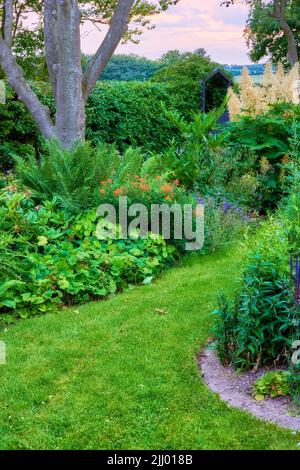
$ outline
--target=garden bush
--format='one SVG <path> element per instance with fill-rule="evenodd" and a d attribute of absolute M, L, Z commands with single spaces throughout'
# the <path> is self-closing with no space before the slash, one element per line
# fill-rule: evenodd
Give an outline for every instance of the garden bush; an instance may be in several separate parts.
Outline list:
<path fill-rule="evenodd" d="M 192 112 L 198 112 L 200 105 L 200 80 L 205 78 L 211 72 L 217 68 L 223 68 L 220 64 L 211 61 L 209 57 L 203 56 L 196 54 L 190 54 L 189 56 L 181 60 L 176 61 L 170 65 L 158 71 L 151 79 L 151 81 L 168 84 L 170 92 L 174 101 L 174 107 L 188 119 Z M 222 85 L 219 89 L 216 85 L 212 91 L 212 103 L 210 103 L 210 109 L 220 106 L 225 96 L 226 91 Z"/>
<path fill-rule="evenodd" d="M 300 135 L 300 106 L 288 104 L 273 105 L 268 112 L 255 117 L 247 116 L 240 117 L 239 120 L 229 123 L 227 127 L 225 144 L 228 148 L 230 155 L 230 150 L 234 155 L 238 151 L 245 154 L 243 173 L 256 180 L 254 197 L 248 203 L 250 207 L 264 213 L 270 210 L 274 210 L 279 205 L 282 198 L 287 193 L 285 177 L 289 169 L 289 163 L 291 159 L 292 145 L 291 141 L 293 138 L 294 134 Z"/>
<path fill-rule="evenodd" d="M 122 184 L 129 175 L 140 171 L 143 160 L 143 156 L 140 150 L 129 148 L 121 156 L 114 145 L 99 144 L 96 150 L 87 142 L 75 144 L 70 150 L 64 150 L 57 141 L 45 141 L 44 146 L 44 152 L 38 161 L 32 155 L 28 158 L 16 157 L 16 173 L 22 183 L 33 191 L 34 198 L 39 202 L 55 197 L 61 208 L 72 214 L 77 214 L 88 209 L 97 207 L 101 198 L 99 191 L 99 183 L 109 177 L 118 185 Z"/>
<path fill-rule="evenodd" d="M 256 367 L 262 364 L 267 365 L 287 362 L 291 349 L 293 337 L 295 313 L 291 308 L 292 298 L 290 280 L 290 249 L 287 230 L 283 221 L 273 218 L 262 226 L 250 252 L 246 259 L 240 286 L 233 299 L 226 299 L 221 295 L 219 299 L 219 306 L 215 313 L 219 316 L 215 329 L 217 343 L 217 351 L 221 361 L 231 363 L 239 369 L 246 369 Z"/>
<path fill-rule="evenodd" d="M 149 284 L 160 270 L 173 263 L 176 257 L 176 249 L 168 244 L 158 235 L 150 235 L 148 239 L 106 240 L 99 240 L 95 234 L 98 218 L 95 210 L 91 210 L 77 216 L 71 216 L 57 206 L 55 199 L 38 205 L 32 198 L 30 192 L 18 190 L 14 180 L 8 184 L 2 179 L 2 189 L 0 189 L 0 260 L 1 264 L 0 285 L 0 312 L 2 321 L 10 322 L 19 317 L 24 318 L 34 314 L 43 313 L 63 305 L 80 303 L 93 299 L 99 299 L 135 284 Z"/>
<path fill-rule="evenodd" d="M 197 198 L 199 203 L 204 204 L 205 212 L 205 216 L 204 235 L 205 235 L 203 252 L 210 252 L 219 249 L 236 240 L 244 239 L 242 238 L 256 226 L 256 220 L 248 215 L 243 208 L 223 198 L 211 196 L 207 196 L 204 198 Z"/>
<path fill-rule="evenodd" d="M 168 173 L 173 179 L 179 179 L 182 184 L 189 190 L 196 190 L 202 194 L 206 194 L 208 187 L 215 186 L 221 169 L 219 166 L 221 148 L 224 138 L 224 134 L 217 132 L 218 120 L 224 111 L 224 105 L 206 114 L 200 113 L 193 113 L 189 121 L 184 118 L 180 112 L 163 110 L 169 120 L 178 130 L 178 137 L 171 140 L 166 151 L 154 155 L 148 159 L 144 166 L 144 171 L 150 174 L 160 174 L 164 172 Z"/>
<path fill-rule="evenodd" d="M 177 135 L 177 128 L 167 119 L 160 106 L 161 101 L 168 108 L 174 109 L 174 103 L 171 91 L 166 85 L 147 82 L 100 82 L 92 94 L 87 104 L 87 138 L 96 146 L 99 142 L 116 143 L 118 149 L 123 150 L 128 146 L 140 146 L 145 151 L 160 151 L 168 146 L 168 141 Z"/>
<path fill-rule="evenodd" d="M 299 191 L 291 194 L 280 213 L 272 217 L 261 226 L 257 236 L 250 246 L 250 252 L 246 258 L 240 286 L 232 299 L 228 299 L 221 295 L 219 299 L 219 306 L 216 312 L 218 319 L 214 330 L 217 342 L 217 351 L 222 363 L 231 363 L 236 367 L 240 369 L 256 368 L 260 365 L 271 365 L 288 363 L 291 356 L 292 344 L 295 339 L 298 317 L 300 270 L 298 258 L 300 247 L 299 241 L 300 227 L 300 200 Z"/>

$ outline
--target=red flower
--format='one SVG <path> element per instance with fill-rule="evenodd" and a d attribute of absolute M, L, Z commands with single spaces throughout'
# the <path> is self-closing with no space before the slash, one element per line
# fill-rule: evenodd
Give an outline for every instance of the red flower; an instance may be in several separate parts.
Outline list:
<path fill-rule="evenodd" d="M 174 185 L 177 186 L 178 186 L 180 182 L 179 181 L 177 178 L 174 182 Z"/>

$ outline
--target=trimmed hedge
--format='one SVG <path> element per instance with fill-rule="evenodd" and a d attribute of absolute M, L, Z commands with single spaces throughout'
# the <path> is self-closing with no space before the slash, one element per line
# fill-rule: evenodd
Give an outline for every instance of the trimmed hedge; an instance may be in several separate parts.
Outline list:
<path fill-rule="evenodd" d="M 161 106 L 162 101 L 168 109 L 173 107 L 172 98 L 166 85 L 147 82 L 100 82 L 95 89 L 87 104 L 87 137 L 94 144 L 101 142 L 111 143 L 116 142 L 118 149 L 123 150 L 129 146 L 140 146 L 147 151 L 160 151 L 166 147 L 171 138 L 177 136 L 177 130 L 164 115 Z"/>
<path fill-rule="evenodd" d="M 96 146 L 99 142 L 116 143 L 118 149 L 122 151 L 129 146 L 141 146 L 147 152 L 153 152 L 160 151 L 167 147 L 169 140 L 177 135 L 177 130 L 164 115 L 161 106 L 161 101 L 168 109 L 173 107 L 172 98 L 166 85 L 147 82 L 113 82 L 99 82 L 87 103 L 87 126 L 86 137 Z M 37 127 L 26 108 L 17 98 L 15 93 L 7 85 L 7 101 L 5 105 L 0 105 L 0 171 L 7 171 L 13 166 L 13 154 L 24 156 L 40 151 L 41 137 Z M 48 85 L 44 83 L 36 83 L 33 87 L 44 103 L 48 105 L 52 114 L 54 114 L 53 99 Z"/>

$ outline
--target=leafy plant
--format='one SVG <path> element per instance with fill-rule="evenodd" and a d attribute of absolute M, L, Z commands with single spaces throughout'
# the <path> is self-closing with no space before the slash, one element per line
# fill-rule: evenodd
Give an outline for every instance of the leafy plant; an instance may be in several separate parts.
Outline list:
<path fill-rule="evenodd" d="M 163 269 L 173 263 L 177 255 L 175 248 L 167 244 L 161 236 L 149 234 L 148 239 L 100 240 L 96 237 L 96 225 L 99 219 L 94 209 L 77 216 L 69 216 L 66 212 L 59 209 L 55 200 L 36 205 L 29 192 L 18 191 L 16 185 L 11 183 L 0 190 L 0 260 L 2 269 L 0 275 L 0 312 L 2 321 L 9 322 L 32 315 L 46 312 L 64 304 L 82 303 L 91 299 L 100 299 L 135 284 L 148 283 Z"/>
<path fill-rule="evenodd" d="M 260 401 L 265 399 L 269 397 L 274 398 L 282 396 L 286 396 L 290 394 L 289 379 L 289 372 L 285 371 L 278 371 L 274 372 L 268 372 L 264 374 L 261 378 L 257 380 L 253 386 L 253 395 L 256 400 Z"/>
<path fill-rule="evenodd" d="M 221 107 L 206 114 L 200 113 L 193 113 L 191 121 L 187 121 L 179 112 L 163 110 L 170 121 L 178 130 L 180 138 L 171 141 L 168 149 L 163 153 L 155 155 L 145 162 L 143 169 L 144 173 L 153 174 L 169 173 L 173 179 L 179 179 L 182 184 L 188 189 L 192 189 L 196 187 L 204 193 L 207 186 L 211 184 L 217 164 L 216 152 L 221 146 L 224 139 L 224 135 L 216 131 L 218 121 L 224 110 L 224 104 Z"/>
<path fill-rule="evenodd" d="M 282 221 L 272 220 L 267 222 L 258 232 L 258 236 L 253 243 L 253 247 L 245 262 L 240 288 L 237 290 L 233 301 L 221 299 L 218 308 L 215 312 L 218 316 L 214 331 L 217 341 L 218 354 L 222 362 L 229 362 L 239 369 L 256 368 L 261 365 L 271 365 L 288 362 L 293 336 L 293 321 L 296 313 L 290 309 L 291 300 L 289 264 L 289 246 L 287 233 Z"/>
<path fill-rule="evenodd" d="M 163 102 L 167 108 L 175 109 L 174 100 L 167 85 L 157 83 L 141 82 L 107 82 L 103 81 L 97 84 L 86 105 L 87 118 L 86 129 L 86 136 L 95 148 L 100 143 L 115 144 L 117 149 L 122 152 L 131 146 L 142 147 L 144 152 L 158 152 L 168 147 L 169 140 L 177 136 L 178 132 L 160 109 L 160 103 Z M 6 85 L 6 106 L 0 106 L 0 170 L 10 170 L 14 165 L 14 154 L 26 157 L 30 154 L 38 154 L 43 153 L 41 137 L 38 129 L 31 116 L 9 85 Z M 52 117 L 54 113 L 54 101 L 48 83 L 35 82 L 31 84 L 41 101 L 49 107 Z"/>
<path fill-rule="evenodd" d="M 100 144 L 96 150 L 91 147 L 89 143 L 78 143 L 70 150 L 63 150 L 57 141 L 51 141 L 44 144 L 47 153 L 42 155 L 38 162 L 32 155 L 27 159 L 20 157 L 15 157 L 16 163 L 16 172 L 21 182 L 33 191 L 34 197 L 40 202 L 55 197 L 61 208 L 72 214 L 76 214 L 80 212 L 97 206 L 98 198 L 98 186 L 100 181 L 105 179 L 109 176 L 122 183 L 128 174 L 138 171 L 141 166 L 143 158 L 140 150 L 130 148 L 121 156 L 113 145 Z"/>
<path fill-rule="evenodd" d="M 235 152 L 239 149 L 246 154 L 250 152 L 252 156 L 247 173 L 252 175 L 256 180 L 256 194 L 251 205 L 261 212 L 265 212 L 278 206 L 287 192 L 286 179 L 289 173 L 293 150 L 293 144 L 292 139 L 299 135 L 299 126 L 300 106 L 295 106 L 288 104 L 280 104 L 272 107 L 267 113 L 254 117 L 247 116 L 241 117 L 237 122 L 232 122 L 227 126 L 225 143 L 230 151 Z"/>
<path fill-rule="evenodd" d="M 223 68 L 220 64 L 213 62 L 209 57 L 195 53 L 193 54 L 188 54 L 180 60 L 176 60 L 168 66 L 163 68 L 157 72 L 151 80 L 160 83 L 168 84 L 175 108 L 189 120 L 192 112 L 198 112 L 199 108 L 199 84 L 200 80 L 205 78 L 211 72 L 217 68 Z M 210 109 L 219 106 L 225 97 L 226 91 L 223 83 L 219 87 L 215 85 L 211 90 L 212 100 Z"/>

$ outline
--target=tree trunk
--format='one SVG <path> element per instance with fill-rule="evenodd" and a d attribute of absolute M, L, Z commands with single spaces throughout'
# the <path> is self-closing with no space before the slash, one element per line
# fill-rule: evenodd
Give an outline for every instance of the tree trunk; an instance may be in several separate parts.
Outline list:
<path fill-rule="evenodd" d="M 296 64 L 299 61 L 297 45 L 296 39 L 293 31 L 286 19 L 286 12 L 287 4 L 286 0 L 274 0 L 274 7 L 272 16 L 277 19 L 284 34 L 287 40 L 288 45 L 287 58 L 292 66 Z"/>
<path fill-rule="evenodd" d="M 81 62 L 80 31 L 80 11 L 78 5 L 78 0 L 44 0 L 44 24 L 46 61 L 52 90 L 56 105 L 55 124 L 51 120 L 48 108 L 42 104 L 25 79 L 22 70 L 18 65 L 11 51 L 12 27 L 13 19 L 12 0 L 6 0 L 8 11 L 2 33 L 0 31 L 0 63 L 4 70 L 9 82 L 16 92 L 19 98 L 25 105 L 32 115 L 42 134 L 47 139 L 54 138 L 58 139 L 64 148 L 70 148 L 76 141 L 85 139 L 85 104 L 101 73 L 115 50 L 127 28 L 132 8 L 136 0 L 118 0 L 105 38 L 94 56 L 91 60 L 83 78 Z"/>
<path fill-rule="evenodd" d="M 57 51 L 58 57 L 56 92 L 56 103 L 55 134 L 60 141 L 63 147 L 67 148 L 71 147 L 73 143 L 84 138 L 85 134 L 85 105 L 82 90 L 82 75 L 81 58 L 80 35 L 80 12 L 78 7 L 77 0 L 59 0 L 57 3 L 57 18 L 58 44 L 59 46 Z"/>

